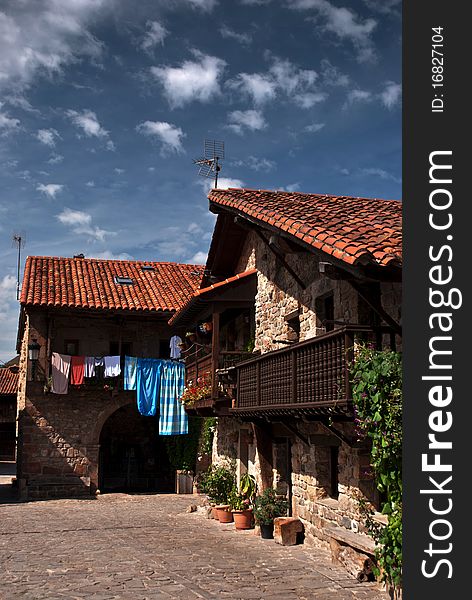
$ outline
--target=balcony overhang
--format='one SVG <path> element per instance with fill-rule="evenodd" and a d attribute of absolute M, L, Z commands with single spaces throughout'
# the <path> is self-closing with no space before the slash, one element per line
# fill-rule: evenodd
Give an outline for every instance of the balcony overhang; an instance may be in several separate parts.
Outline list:
<path fill-rule="evenodd" d="M 254 301 L 256 290 L 256 269 L 251 269 L 196 291 L 183 307 L 169 320 L 169 325 L 173 327 L 183 327 L 191 325 L 195 323 L 203 313 L 212 312 L 212 304 L 217 305 L 221 308 L 251 305 Z"/>

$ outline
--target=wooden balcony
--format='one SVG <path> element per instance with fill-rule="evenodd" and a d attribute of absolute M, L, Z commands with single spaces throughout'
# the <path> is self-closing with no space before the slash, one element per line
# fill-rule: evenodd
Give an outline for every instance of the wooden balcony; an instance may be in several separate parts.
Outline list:
<path fill-rule="evenodd" d="M 187 356 L 186 361 L 186 383 L 196 382 L 200 378 L 209 376 L 212 381 L 212 390 L 208 397 L 200 400 L 191 406 L 186 407 L 187 413 L 191 415 L 212 416 L 219 416 L 229 414 L 228 410 L 231 405 L 232 399 L 232 391 L 225 383 L 226 378 L 224 376 L 228 369 L 232 369 L 236 365 L 254 355 L 252 353 L 241 351 L 221 351 L 214 357 L 208 352 L 207 353 L 202 349 L 192 355 Z"/>
<path fill-rule="evenodd" d="M 350 362 L 353 358 L 355 340 L 375 339 L 370 328 L 345 326 L 341 328 L 279 350 L 266 353 L 237 365 L 237 386 L 235 407 L 230 410 L 231 414 L 243 417 L 280 417 L 286 415 L 300 416 L 321 415 L 349 415 L 351 408 L 351 393 L 348 370 Z"/>

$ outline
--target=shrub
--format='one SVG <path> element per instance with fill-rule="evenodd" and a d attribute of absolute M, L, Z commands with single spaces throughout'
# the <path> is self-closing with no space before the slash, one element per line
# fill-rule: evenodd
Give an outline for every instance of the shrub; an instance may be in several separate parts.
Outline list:
<path fill-rule="evenodd" d="M 286 516 L 288 509 L 288 503 L 286 499 L 278 498 L 276 491 L 272 488 L 267 488 L 261 496 L 255 497 L 254 516 L 257 524 L 271 525 L 275 517 Z"/>

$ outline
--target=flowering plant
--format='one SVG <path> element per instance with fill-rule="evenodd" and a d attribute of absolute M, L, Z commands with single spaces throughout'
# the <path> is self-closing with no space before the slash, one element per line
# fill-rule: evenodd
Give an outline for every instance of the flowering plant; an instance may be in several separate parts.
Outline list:
<path fill-rule="evenodd" d="M 191 406 L 200 400 L 210 396 L 211 392 L 212 383 L 210 374 L 206 374 L 203 376 L 198 378 L 195 383 L 191 382 L 186 386 L 180 400 L 184 406 Z"/>

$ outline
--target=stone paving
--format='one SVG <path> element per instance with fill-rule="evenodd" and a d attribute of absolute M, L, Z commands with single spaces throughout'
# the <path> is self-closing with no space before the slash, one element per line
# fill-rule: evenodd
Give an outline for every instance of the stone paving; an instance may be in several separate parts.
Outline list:
<path fill-rule="evenodd" d="M 196 498 L 190 495 L 141 495 L 109 494 L 94 500 L 55 500 L 39 502 L 0 504 L 0 599 L 7 600 L 19 598 L 40 599 L 143 600 L 147 599 L 284 600 L 300 599 L 335 600 L 387 600 L 388 596 L 374 584 L 359 584 L 341 568 L 332 565 L 327 552 L 301 545 L 284 547 L 255 535 L 253 530 L 236 531 L 233 524 L 223 525 L 214 520 L 205 518 L 201 512 L 184 512 Z"/>

